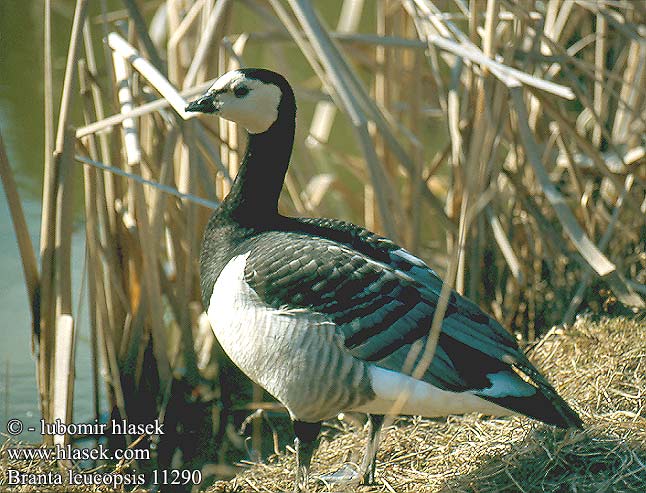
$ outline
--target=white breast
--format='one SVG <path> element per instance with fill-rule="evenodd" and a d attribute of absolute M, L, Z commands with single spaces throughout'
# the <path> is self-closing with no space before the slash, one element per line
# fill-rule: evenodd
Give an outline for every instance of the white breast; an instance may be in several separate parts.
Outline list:
<path fill-rule="evenodd" d="M 234 363 L 250 378 L 263 387 L 287 407 L 291 414 L 301 420 L 314 421 L 331 417 L 338 413 L 327 385 L 318 385 L 323 378 L 333 384 L 337 375 L 326 375 L 328 365 L 322 364 L 321 355 L 326 355 L 326 361 L 337 362 L 332 366 L 344 376 L 355 374 L 354 367 L 362 364 L 340 349 L 335 325 L 325 319 L 323 315 L 304 310 L 275 309 L 264 304 L 246 282 L 244 278 L 244 271 L 249 252 L 233 258 L 222 271 L 215 284 L 207 314 L 216 337 L 224 350 Z M 361 380 L 361 372 L 357 370 L 356 380 Z"/>

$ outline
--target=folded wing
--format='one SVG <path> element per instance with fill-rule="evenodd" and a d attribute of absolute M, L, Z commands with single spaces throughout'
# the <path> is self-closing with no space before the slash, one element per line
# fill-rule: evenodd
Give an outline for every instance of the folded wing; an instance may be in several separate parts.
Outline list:
<path fill-rule="evenodd" d="M 245 272 L 246 281 L 269 306 L 294 309 L 301 308 L 325 314 L 343 336 L 346 349 L 355 357 L 392 371 L 400 372 L 413 345 L 425 345 L 442 286 L 442 280 L 420 260 L 391 242 L 354 226 L 340 223 L 357 229 L 339 233 L 337 228 L 333 240 L 307 232 L 270 231 L 262 234 L 263 240 L 253 241 Z M 455 392 L 469 392 L 506 408 L 558 426 L 581 426 L 581 421 L 545 379 L 530 363 L 507 331 L 470 301 L 452 291 L 444 318 L 435 356 L 422 380 L 444 390 Z M 315 224 L 316 233 L 327 225 Z"/>

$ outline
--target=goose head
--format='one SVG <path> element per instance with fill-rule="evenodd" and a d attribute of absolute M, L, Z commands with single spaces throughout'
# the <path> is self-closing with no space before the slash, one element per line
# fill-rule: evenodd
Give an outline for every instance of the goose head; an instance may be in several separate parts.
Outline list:
<path fill-rule="evenodd" d="M 276 72 L 264 69 L 247 68 L 230 71 L 219 77 L 207 91 L 200 97 L 187 105 L 186 111 L 199 112 L 213 114 L 242 125 L 251 134 L 260 134 L 266 132 L 282 117 L 286 118 L 291 114 L 292 121 L 295 115 L 295 107 L 293 91 L 284 77 Z"/>

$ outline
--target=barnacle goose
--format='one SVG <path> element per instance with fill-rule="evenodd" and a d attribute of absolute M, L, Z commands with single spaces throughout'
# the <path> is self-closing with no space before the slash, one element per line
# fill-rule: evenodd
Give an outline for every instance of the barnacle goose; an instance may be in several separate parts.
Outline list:
<path fill-rule="evenodd" d="M 443 281 L 421 260 L 389 240 L 348 222 L 331 219 L 284 217 L 276 210 L 292 150 L 296 111 L 294 92 L 282 75 L 265 69 L 238 69 L 222 75 L 203 96 L 189 104 L 185 110 L 213 114 L 243 125 L 249 133 L 247 150 L 230 192 L 212 216 L 205 230 L 200 261 L 203 302 L 216 337 L 234 364 L 287 407 L 294 425 L 297 456 L 295 491 L 306 491 L 309 465 L 323 420 L 337 416 L 342 411 L 368 412 L 372 426 L 365 457 L 359 473 L 366 484 L 373 481 L 380 425 L 404 387 L 411 391 L 401 413 L 431 417 L 474 412 L 495 415 L 519 413 L 559 427 L 581 427 L 583 422 L 523 354 L 513 337 L 497 322 L 455 291 L 451 294 L 434 359 L 422 379 L 416 380 L 400 371 L 413 343 L 427 337 Z"/>

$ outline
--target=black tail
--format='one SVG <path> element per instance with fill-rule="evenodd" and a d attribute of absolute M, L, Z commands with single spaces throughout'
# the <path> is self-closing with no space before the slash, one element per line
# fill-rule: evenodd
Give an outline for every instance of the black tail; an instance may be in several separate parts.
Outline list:
<path fill-rule="evenodd" d="M 483 395 L 479 395 L 480 397 L 495 403 L 510 410 L 524 414 L 539 421 L 562 428 L 572 428 L 583 429 L 583 422 L 579 416 L 556 392 L 550 385 L 548 388 L 540 388 L 535 395 L 527 397 L 490 397 Z"/>
<path fill-rule="evenodd" d="M 511 395 L 495 397 L 490 396 L 484 391 L 473 390 L 472 392 L 482 398 L 497 404 L 516 413 L 521 413 L 538 420 L 562 428 L 583 428 L 583 423 L 579 416 L 559 395 L 547 380 L 520 351 L 514 356 L 508 354 L 499 359 L 489 355 L 442 333 L 439 338 L 442 349 L 446 352 L 453 362 L 460 362 L 459 371 L 462 378 L 475 389 L 481 388 L 485 389 L 492 384 L 488 376 L 491 374 L 511 372 L 516 374 L 519 385 L 527 388 L 534 387 L 537 391 L 530 395 Z"/>
<path fill-rule="evenodd" d="M 579 416 L 556 391 L 543 375 L 525 358 L 518 358 L 509 362 L 514 371 L 526 381 L 530 381 L 537 389 L 537 393 L 531 396 L 522 398 L 506 397 L 493 400 L 504 407 L 520 412 L 540 421 L 562 428 L 583 428 L 583 422 Z"/>

